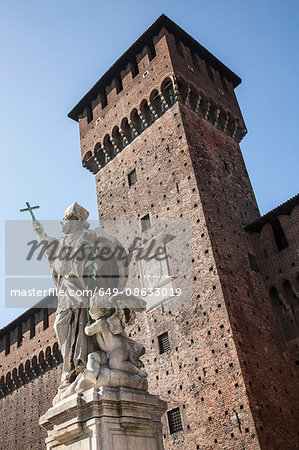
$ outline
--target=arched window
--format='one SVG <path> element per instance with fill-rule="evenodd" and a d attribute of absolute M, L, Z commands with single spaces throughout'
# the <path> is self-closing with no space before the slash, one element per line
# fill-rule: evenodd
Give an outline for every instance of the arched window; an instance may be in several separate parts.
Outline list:
<path fill-rule="evenodd" d="M 24 367 L 22 363 L 19 365 L 18 372 L 18 374 L 21 378 L 24 373 Z"/>
<path fill-rule="evenodd" d="M 62 360 L 61 351 L 60 353 L 59 347 L 57 342 L 56 341 L 53 345 L 52 351 L 53 359 L 57 362 L 61 362 Z"/>
<path fill-rule="evenodd" d="M 17 368 L 14 368 L 12 371 L 12 378 L 15 383 L 18 381 L 18 377 Z"/>
<path fill-rule="evenodd" d="M 119 151 L 121 151 L 122 150 L 124 146 L 123 144 L 123 140 L 121 135 L 117 126 L 114 128 L 112 132 L 112 138 L 114 139 Z"/>
<path fill-rule="evenodd" d="M 47 361 L 51 360 L 51 349 L 49 345 L 46 349 L 45 353 L 45 357 Z"/>
<path fill-rule="evenodd" d="M 104 167 L 106 163 L 106 160 L 105 155 L 102 148 L 101 143 L 98 142 L 95 146 L 94 150 L 94 154 L 97 159 L 97 160 L 101 167 Z"/>
<path fill-rule="evenodd" d="M 150 126 L 151 125 L 153 121 L 152 114 L 148 105 L 147 101 L 145 100 L 141 101 L 140 110 L 148 126 Z"/>
<path fill-rule="evenodd" d="M 35 354 L 32 359 L 32 368 L 36 368 L 37 366 L 37 358 Z"/>
<path fill-rule="evenodd" d="M 127 118 L 124 118 L 121 123 L 121 127 L 123 142 L 123 146 L 128 145 L 127 143 L 131 143 L 133 139 L 132 136 L 132 131 Z"/>
<path fill-rule="evenodd" d="M 9 386 L 11 383 L 11 372 L 8 372 L 6 376 L 6 382 Z"/>
<path fill-rule="evenodd" d="M 84 154 L 82 162 L 83 167 L 84 167 L 94 174 L 96 174 L 98 171 L 97 163 L 94 158 L 94 156 L 91 151 L 89 151 Z"/>
<path fill-rule="evenodd" d="M 160 118 L 163 112 L 162 108 L 161 99 L 157 90 L 156 89 L 151 93 L 150 97 L 150 101 L 154 109 L 158 116 Z"/>
<path fill-rule="evenodd" d="M 59 347 L 57 342 L 56 341 L 53 345 L 52 354 L 54 355 L 58 355 L 59 353 Z"/>
<path fill-rule="evenodd" d="M 273 308 L 283 330 L 283 332 L 287 341 L 293 340 L 297 336 L 298 332 L 292 311 L 287 309 L 280 299 L 277 291 L 275 287 L 271 287 L 269 294 Z"/>
<path fill-rule="evenodd" d="M 161 86 L 161 91 L 169 107 L 171 107 L 175 102 L 175 96 L 173 84 L 172 80 L 169 78 L 168 78 L 164 80 Z"/>
<path fill-rule="evenodd" d="M 143 124 L 140 117 L 139 116 L 136 107 L 131 113 L 130 117 L 131 119 L 132 125 L 133 123 L 134 128 L 138 134 L 138 135 L 142 133 L 143 129 Z"/>
<path fill-rule="evenodd" d="M 87 162 L 92 156 L 92 152 L 90 151 L 86 152 L 83 156 L 83 162 Z"/>
<path fill-rule="evenodd" d="M 44 353 L 42 350 L 39 354 L 39 355 L 38 359 L 39 363 L 43 363 L 45 359 L 44 357 Z"/>
<path fill-rule="evenodd" d="M 108 158 L 108 161 L 112 160 L 114 157 L 114 149 L 112 144 L 110 140 L 110 136 L 108 134 L 106 135 L 105 136 L 103 142 L 103 148 L 104 148 Z"/>

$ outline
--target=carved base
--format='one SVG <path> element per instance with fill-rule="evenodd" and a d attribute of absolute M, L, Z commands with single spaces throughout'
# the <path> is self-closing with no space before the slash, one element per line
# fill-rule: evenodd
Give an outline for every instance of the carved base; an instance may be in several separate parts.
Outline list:
<path fill-rule="evenodd" d="M 53 405 L 57 404 L 68 397 L 76 393 L 82 393 L 94 387 L 100 388 L 103 387 L 111 387 L 118 388 L 123 387 L 136 390 L 147 391 L 148 387 L 148 382 L 146 378 L 135 374 L 129 374 L 125 372 L 117 370 L 110 370 L 107 366 L 103 366 L 99 372 L 97 371 L 93 372 L 87 369 L 85 371 L 78 375 L 74 382 L 70 384 L 63 384 L 58 388 L 58 392 L 53 400 Z"/>
<path fill-rule="evenodd" d="M 47 429 L 46 450 L 54 449 L 83 450 L 119 450 L 130 449 L 163 450 L 161 416 L 166 410 L 167 404 L 157 397 L 138 390 L 122 388 L 101 387 L 103 388 L 93 388 L 81 394 L 75 394 L 52 407 L 40 419 L 40 425 Z"/>

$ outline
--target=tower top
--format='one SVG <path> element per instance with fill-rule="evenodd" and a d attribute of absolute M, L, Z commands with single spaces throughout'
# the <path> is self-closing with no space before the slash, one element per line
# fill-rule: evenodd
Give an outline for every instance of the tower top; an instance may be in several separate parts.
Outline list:
<path fill-rule="evenodd" d="M 120 79 L 120 73 L 127 65 L 131 63 L 133 67 L 136 67 L 136 54 L 141 53 L 144 47 L 148 46 L 151 52 L 155 53 L 153 41 L 154 36 L 158 35 L 162 28 L 166 29 L 170 33 L 172 34 L 186 46 L 195 52 L 210 65 L 229 80 L 232 84 L 234 88 L 241 83 L 241 79 L 233 72 L 186 32 L 170 19 L 166 15 L 162 14 L 133 44 L 108 70 L 69 113 L 68 117 L 78 122 L 78 117 L 86 107 L 88 107 L 93 99 L 110 84 L 113 79 Z"/>

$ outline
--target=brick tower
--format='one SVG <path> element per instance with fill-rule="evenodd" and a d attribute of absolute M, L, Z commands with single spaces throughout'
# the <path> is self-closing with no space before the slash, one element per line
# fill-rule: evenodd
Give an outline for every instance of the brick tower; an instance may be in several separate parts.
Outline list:
<path fill-rule="evenodd" d="M 83 166 L 95 174 L 100 219 L 141 219 L 147 216 L 157 219 L 187 219 L 192 221 L 193 303 L 188 310 L 165 310 L 162 306 L 146 313 L 137 329 L 132 330 L 132 335 L 143 341 L 147 349 L 146 367 L 149 372 L 150 390 L 168 401 L 169 410 L 165 419 L 165 443 L 167 449 L 242 448 L 294 448 L 298 435 L 296 429 L 295 374 L 292 361 L 267 294 L 266 284 L 255 265 L 257 255 L 245 226 L 259 220 L 260 215 L 239 146 L 246 129 L 234 91 L 241 81 L 237 76 L 172 21 L 163 14 L 117 61 L 70 113 L 69 117 L 79 122 Z"/>
<path fill-rule="evenodd" d="M 241 80 L 215 57 L 169 19 L 163 15 L 121 56 L 71 112 L 69 117 L 79 122 L 83 166 L 95 175 L 100 221 L 108 219 L 145 220 L 148 227 L 153 220 L 184 219 L 192 222 L 192 305 L 187 308 L 171 308 L 171 302 L 163 302 L 145 313 L 131 331 L 131 336 L 144 344 L 147 350 L 144 360 L 149 376 L 149 391 L 168 401 L 168 410 L 164 420 L 165 449 L 289 449 L 298 448 L 298 406 L 295 368 L 299 366 L 299 278 L 298 249 L 299 195 L 264 216 L 260 216 L 239 146 L 246 129 L 234 92 Z M 47 411 L 59 380 L 61 360 L 54 332 L 48 330 L 48 321 L 41 330 L 42 312 L 30 310 L 0 331 L 0 354 L 4 363 L 0 370 L 0 396 L 5 418 L 1 427 L 8 449 L 19 447 L 24 441 L 29 448 L 40 449 L 43 438 L 35 417 Z M 33 434 L 27 433 L 30 426 Z"/>

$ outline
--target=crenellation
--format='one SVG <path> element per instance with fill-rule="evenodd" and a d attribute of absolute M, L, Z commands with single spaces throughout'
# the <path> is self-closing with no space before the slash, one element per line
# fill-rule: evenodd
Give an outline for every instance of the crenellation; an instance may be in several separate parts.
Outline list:
<path fill-rule="evenodd" d="M 148 67 L 151 61 L 152 60 L 150 56 L 149 47 L 146 45 L 145 45 L 140 53 L 136 54 L 136 60 L 138 65 L 139 73 L 143 73 Z"/>
<path fill-rule="evenodd" d="M 118 94 L 116 84 L 116 79 L 114 78 L 109 86 L 105 86 L 105 89 L 107 101 L 107 106 L 110 105 L 114 105 L 118 100 Z"/>
<path fill-rule="evenodd" d="M 127 123 L 127 118 L 122 119 L 122 131 L 126 138 L 122 143 L 122 141 L 118 127 L 114 126 L 112 133 L 117 134 L 118 138 L 114 138 L 115 144 L 118 150 L 116 153 L 109 148 L 105 151 L 110 155 L 107 161 L 110 161 L 115 155 L 136 138 L 149 126 L 155 121 L 171 107 L 173 106 L 176 97 L 179 97 L 179 101 L 189 108 L 203 116 L 205 120 L 210 121 L 214 127 L 218 128 L 223 127 L 223 131 L 228 133 L 233 139 L 241 138 L 245 135 L 246 130 L 240 123 L 239 119 L 234 117 L 228 112 L 225 113 L 222 108 L 215 103 L 212 99 L 208 99 L 202 92 L 197 93 L 195 88 L 185 82 L 184 78 L 179 75 L 178 88 L 178 96 L 175 95 L 174 77 L 167 77 L 161 83 L 161 93 L 157 89 L 153 89 L 149 97 L 149 101 L 143 99 L 141 103 L 144 114 L 135 107 L 129 114 L 130 119 Z M 90 155 L 90 150 L 83 154 L 83 165 L 95 174 L 99 168 L 99 164 L 94 164 L 94 154 Z M 103 140 L 109 141 L 111 137 L 107 134 Z M 103 162 L 99 163 L 103 168 Z M 106 146 L 110 146 L 106 141 Z"/>

